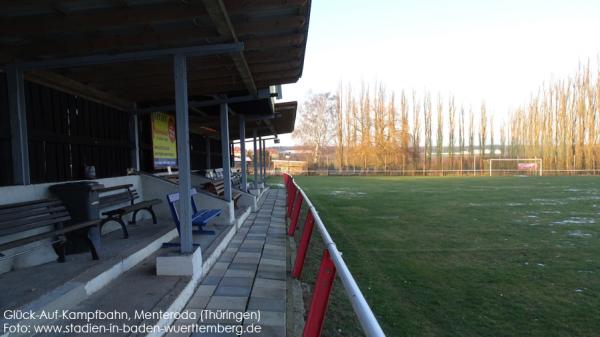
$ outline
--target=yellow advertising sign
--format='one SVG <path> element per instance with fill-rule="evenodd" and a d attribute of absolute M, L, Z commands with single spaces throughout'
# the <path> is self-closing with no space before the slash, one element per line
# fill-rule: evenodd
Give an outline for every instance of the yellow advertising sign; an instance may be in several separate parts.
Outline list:
<path fill-rule="evenodd" d="M 175 117 L 170 114 L 162 112 L 155 112 L 151 114 L 153 152 L 154 164 L 154 168 L 164 168 L 169 166 L 174 167 L 177 165 L 176 131 Z"/>

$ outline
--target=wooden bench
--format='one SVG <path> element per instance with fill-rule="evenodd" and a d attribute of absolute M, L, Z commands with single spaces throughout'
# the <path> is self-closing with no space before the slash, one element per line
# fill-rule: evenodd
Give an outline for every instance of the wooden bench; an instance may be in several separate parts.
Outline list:
<path fill-rule="evenodd" d="M 195 202 L 193 196 L 199 192 L 194 187 L 190 191 L 191 198 L 192 216 L 192 225 L 199 228 L 195 232 L 197 233 L 214 234 L 214 231 L 207 231 L 203 229 L 203 225 L 204 226 L 213 218 L 218 216 L 222 213 L 222 209 L 202 209 L 198 210 Z M 180 221 L 178 213 L 175 204 L 180 198 L 179 193 L 173 193 L 167 195 L 167 199 L 172 216 L 179 234 L 180 230 Z"/>
<path fill-rule="evenodd" d="M 225 189 L 224 180 L 214 180 L 216 181 L 209 182 L 204 185 L 204 189 L 220 197 L 224 196 Z M 234 191 L 232 189 L 232 199 L 237 208 L 237 203 L 238 199 L 242 196 L 242 192 Z"/>
<path fill-rule="evenodd" d="M 162 201 L 158 199 L 147 200 L 135 203 L 135 200 L 139 198 L 139 195 L 132 184 L 126 184 L 124 185 L 120 185 L 108 187 L 104 187 L 101 185 L 94 190 L 100 194 L 99 201 L 99 208 L 102 209 L 126 203 L 130 204 L 128 205 L 102 212 L 103 218 L 100 225 L 100 228 L 110 221 L 114 221 L 120 224 L 125 239 L 129 237 L 126 225 L 122 218 L 127 214 L 133 213 L 132 217 L 128 224 L 132 224 L 136 222 L 136 217 L 139 211 L 146 210 L 151 214 L 154 225 L 157 223 L 156 215 L 152 207 Z M 109 192 L 113 192 L 114 191 L 122 191 L 120 192 L 106 194 Z"/>
<path fill-rule="evenodd" d="M 99 247 L 100 233 L 99 226 L 100 220 L 87 221 L 67 226 L 65 224 L 71 221 L 71 217 L 64 204 L 59 199 L 44 199 L 38 200 L 4 205 L 0 205 L 0 236 L 12 235 L 22 233 L 23 237 L 0 244 L 0 251 L 6 250 L 34 242 L 49 238 L 53 239 L 52 244 L 54 249 L 59 257 L 57 262 L 64 262 L 66 253 L 65 244 L 67 240 L 66 234 L 76 231 L 87 231 L 85 238 L 86 244 L 88 245 L 94 260 L 99 259 L 97 248 Z M 54 228 L 42 233 L 31 230 L 49 227 L 54 225 Z"/>

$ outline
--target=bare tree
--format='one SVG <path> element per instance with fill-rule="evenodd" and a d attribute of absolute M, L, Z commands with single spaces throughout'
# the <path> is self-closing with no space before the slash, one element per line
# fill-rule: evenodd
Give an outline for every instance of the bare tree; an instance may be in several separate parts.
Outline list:
<path fill-rule="evenodd" d="M 465 120 L 464 107 L 461 106 L 461 111 L 459 117 L 459 141 L 460 163 L 460 168 L 461 174 L 462 174 L 464 162 L 465 142 L 465 124 L 466 124 Z"/>
<path fill-rule="evenodd" d="M 419 161 L 420 143 L 421 128 L 420 119 L 420 103 L 418 99 L 415 91 L 413 91 L 412 94 L 413 122 L 412 126 L 413 144 L 413 157 L 414 169 L 417 169 Z"/>
<path fill-rule="evenodd" d="M 483 167 L 483 160 L 485 155 L 487 135 L 487 111 L 485 103 L 482 103 L 481 107 L 480 116 L 479 138 L 480 150 L 480 167 Z"/>
<path fill-rule="evenodd" d="M 335 115 L 335 97 L 328 93 L 319 93 L 315 94 L 310 94 L 309 96 L 300 107 L 300 114 L 301 118 L 295 128 L 293 137 L 300 140 L 303 144 L 311 147 L 313 151 L 312 158 L 313 163 L 318 165 L 321 161 L 321 156 L 324 148 L 331 142 L 333 131 L 331 126 Z"/>
<path fill-rule="evenodd" d="M 342 169 L 344 165 L 345 150 L 344 133 L 343 98 L 343 86 L 341 81 L 339 84 L 338 91 L 335 97 L 336 104 L 335 109 L 335 132 L 336 154 L 337 169 Z"/>
<path fill-rule="evenodd" d="M 443 100 L 440 93 L 438 94 L 437 105 L 437 121 L 436 119 L 437 124 L 436 143 L 436 153 L 438 164 L 438 168 L 443 169 L 443 145 L 444 147 L 443 140 L 444 131 L 443 114 Z"/>
<path fill-rule="evenodd" d="M 429 93 L 426 93 L 424 97 L 423 109 L 424 115 L 425 140 L 425 160 L 427 169 L 431 169 L 432 151 L 432 112 L 431 97 Z"/>
<path fill-rule="evenodd" d="M 456 111 L 455 100 L 453 96 L 450 96 L 448 103 L 448 115 L 449 119 L 448 130 L 448 150 L 450 166 L 450 169 L 454 169 L 455 142 L 456 115 Z"/>

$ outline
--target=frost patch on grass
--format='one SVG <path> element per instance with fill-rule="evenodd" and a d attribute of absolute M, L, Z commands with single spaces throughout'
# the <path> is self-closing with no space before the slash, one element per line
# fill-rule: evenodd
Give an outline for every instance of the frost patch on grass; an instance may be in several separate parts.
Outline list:
<path fill-rule="evenodd" d="M 330 195 L 334 197 L 343 198 L 349 198 L 349 199 L 361 197 L 366 195 L 366 193 L 364 192 L 343 191 L 340 190 L 330 191 Z"/>
<path fill-rule="evenodd" d="M 569 197 L 566 199 L 575 201 L 586 200 L 600 200 L 600 196 L 595 195 L 591 195 L 589 196 L 585 196 L 573 197 Z"/>
<path fill-rule="evenodd" d="M 582 224 L 594 224 L 596 223 L 595 219 L 591 218 L 579 217 L 571 217 L 564 220 L 558 221 L 551 223 L 551 225 L 563 225 Z"/>
<path fill-rule="evenodd" d="M 565 204 L 565 202 L 561 200 L 553 199 L 535 198 L 531 201 L 540 205 L 546 205 L 550 206 L 563 205 Z"/>
<path fill-rule="evenodd" d="M 575 230 L 573 231 L 569 231 L 568 234 L 569 237 L 573 237 L 582 238 L 590 237 L 593 235 L 589 233 L 585 233 L 580 230 Z"/>

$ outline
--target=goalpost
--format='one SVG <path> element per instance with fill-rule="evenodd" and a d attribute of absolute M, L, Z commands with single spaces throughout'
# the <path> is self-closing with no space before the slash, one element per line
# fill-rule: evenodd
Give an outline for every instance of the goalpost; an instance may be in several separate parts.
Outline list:
<path fill-rule="evenodd" d="M 497 158 L 495 159 L 489 159 L 489 175 L 492 176 L 494 171 L 494 163 L 511 165 L 511 162 L 516 164 L 511 166 L 513 168 L 505 169 L 501 169 L 497 171 L 501 172 L 516 173 L 531 172 L 535 172 L 539 174 L 539 176 L 543 176 L 543 162 L 541 158 Z"/>

